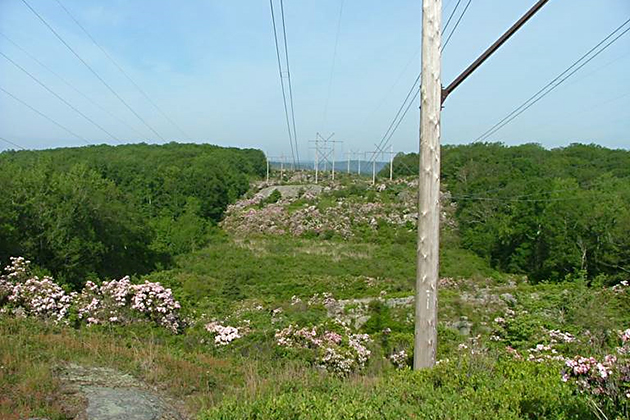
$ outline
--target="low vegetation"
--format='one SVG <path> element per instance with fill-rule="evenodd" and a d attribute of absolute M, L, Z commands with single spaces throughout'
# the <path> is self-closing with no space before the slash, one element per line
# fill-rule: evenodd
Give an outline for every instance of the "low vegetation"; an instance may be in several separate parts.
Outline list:
<path fill-rule="evenodd" d="M 0 417 L 70 419 L 58 370 L 68 363 L 113 367 L 131 374 L 183 402 L 192 416 L 202 419 L 373 419 L 389 418 L 478 419 L 584 418 L 621 419 L 630 417 L 630 287 L 624 269 L 624 242 L 612 234 L 600 241 L 616 241 L 617 270 L 590 271 L 574 267 L 562 275 L 540 278 L 524 265 L 511 270 L 467 241 L 466 217 L 476 204 L 459 199 L 463 191 L 442 193 L 441 263 L 439 287 L 438 362 L 435 368 L 420 372 L 411 371 L 414 327 L 413 290 L 415 275 L 415 182 L 408 177 L 372 185 L 365 179 L 342 175 L 334 182 L 326 181 L 321 193 L 300 182 L 297 194 L 283 196 L 279 187 L 255 181 L 244 197 L 230 199 L 223 218 L 205 233 L 202 246 L 171 255 L 170 265 L 128 277 L 88 277 L 78 282 L 67 282 L 67 277 L 45 277 L 46 266 L 31 256 L 2 260 L 8 265 L 0 279 Z M 554 224 L 539 217 L 546 229 Z M 624 220 L 620 209 L 615 222 Z M 625 179 L 622 171 L 612 176 Z"/>

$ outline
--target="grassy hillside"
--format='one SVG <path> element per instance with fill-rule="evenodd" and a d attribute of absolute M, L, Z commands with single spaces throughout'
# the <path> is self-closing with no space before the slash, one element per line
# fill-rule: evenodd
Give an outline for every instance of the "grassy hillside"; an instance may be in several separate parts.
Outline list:
<path fill-rule="evenodd" d="M 181 402 L 194 419 L 379 419 L 418 418 L 447 419 L 628 418 L 630 397 L 630 287 L 622 269 L 596 280 L 583 272 L 541 282 L 523 270 L 508 270 L 467 242 L 464 212 L 473 211 L 445 187 L 442 197 L 437 367 L 421 372 L 412 372 L 416 234 L 415 229 L 417 185 L 412 177 L 372 184 L 365 178 L 344 175 L 316 186 L 305 176 L 288 176 L 269 185 L 253 179 L 247 192 L 229 205 L 196 246 L 171 254 L 170 264 L 130 278 L 85 278 L 73 286 L 42 276 L 43 263 L 22 259 L 2 260 L 7 267 L 0 278 L 0 418 L 45 417 L 58 420 L 75 418 L 81 405 L 69 398 L 61 371 L 70 364 L 112 367 Z M 183 225 L 170 225 L 171 233 L 191 237 Z M 514 222 L 496 213 L 508 232 L 513 232 Z M 147 221 L 157 220 L 145 207 L 148 201 L 138 207 Z M 618 256 L 624 256 L 623 242 L 616 242 Z M 626 213 L 619 211 L 615 224 Z"/>
<path fill-rule="evenodd" d="M 230 207 L 207 247 L 176 257 L 173 268 L 154 272 L 133 283 L 123 281 L 88 286 L 67 307 L 59 291 L 53 311 L 33 304 L 33 292 L 15 292 L 15 283 L 34 284 L 25 262 L 16 261 L 0 283 L 0 328 L 5 338 L 0 346 L 2 413 L 3 417 L 44 416 L 55 419 L 73 418 L 62 396 L 64 386 L 56 371 L 67 363 L 117 367 L 185 403 L 192 415 L 204 419 L 230 419 L 461 418 L 465 419 L 594 418 L 600 409 L 608 418 L 628 416 L 628 364 L 625 353 L 630 342 L 630 296 L 627 285 L 589 287 L 585 282 L 530 284 L 525 277 L 496 272 L 488 262 L 461 247 L 454 207 L 444 193 L 442 268 L 439 292 L 439 366 L 426 372 L 410 372 L 413 336 L 413 285 L 415 273 L 415 232 L 409 218 L 413 217 L 414 183 L 410 180 L 372 186 L 364 180 L 346 177 L 315 194 L 303 184 L 292 198 L 260 185 Z M 566 367 L 579 355 L 596 358 L 584 374 L 574 374 Z M 159 302 L 149 304 L 151 289 Z M 96 308 L 87 304 L 97 298 Z M 603 379 L 598 366 L 608 374 Z"/>

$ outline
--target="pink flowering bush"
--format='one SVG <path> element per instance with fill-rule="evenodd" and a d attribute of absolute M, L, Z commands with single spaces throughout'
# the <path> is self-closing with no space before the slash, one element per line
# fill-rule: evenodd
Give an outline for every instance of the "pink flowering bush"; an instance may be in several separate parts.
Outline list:
<path fill-rule="evenodd" d="M 12 306 L 22 308 L 24 315 L 52 319 L 56 322 L 62 321 L 66 315 L 72 303 L 72 295 L 68 294 L 48 276 L 40 280 L 37 276 L 28 279 L 23 283 L 17 283 L 13 285 L 12 292 L 8 297 L 8 301 Z"/>
<path fill-rule="evenodd" d="M 142 284 L 131 284 L 129 276 L 124 278 L 103 283 L 100 287 L 89 280 L 82 291 L 77 297 L 78 317 L 89 324 L 126 324 L 141 319 L 149 320 L 174 332 L 178 332 L 181 327 L 179 317 L 180 304 L 173 297 L 171 290 L 166 288 L 159 284 L 146 281 Z"/>
<path fill-rule="evenodd" d="M 21 257 L 12 257 L 10 266 L 5 267 L 5 274 L 0 277 L 0 306 L 4 304 L 13 308 L 16 312 L 24 315 L 50 319 L 59 322 L 65 318 L 72 303 L 74 295 L 69 294 L 49 277 L 40 278 L 36 276 L 30 276 L 28 267 L 31 262 Z"/>
<path fill-rule="evenodd" d="M 562 381 L 573 383 L 576 387 L 578 392 L 591 397 L 596 409 L 596 414 L 608 411 L 629 413 L 630 401 L 630 361 L 626 358 L 619 358 L 614 355 L 607 355 L 599 360 L 593 357 L 576 356 L 572 359 L 566 360 L 566 367 L 562 376 Z"/>
<path fill-rule="evenodd" d="M 284 329 L 276 331 L 276 342 L 279 347 L 287 349 L 309 350 L 314 358 L 313 364 L 336 374 L 345 375 L 364 369 L 372 353 L 367 347 L 371 341 L 369 335 L 352 333 L 348 328 L 342 333 L 332 331 L 316 326 L 299 328 L 295 325 L 290 325 Z"/>
<path fill-rule="evenodd" d="M 228 207 L 222 226 L 228 231 L 242 235 L 260 233 L 276 235 L 289 234 L 295 236 L 306 234 L 320 234 L 332 232 L 344 238 L 355 236 L 358 229 L 378 230 L 379 223 L 401 226 L 414 226 L 417 219 L 417 205 L 414 194 L 401 194 L 398 200 L 384 202 L 376 201 L 367 201 L 366 197 L 331 197 L 325 194 L 325 200 L 334 200 L 331 205 L 321 206 L 321 198 L 308 193 L 301 197 L 283 198 L 276 202 L 261 206 L 261 199 L 257 197 L 242 200 Z M 387 188 L 383 184 L 369 191 L 373 194 L 375 190 L 381 192 Z M 340 190 L 340 186 L 334 186 L 324 192 Z"/>
<path fill-rule="evenodd" d="M 176 333 L 180 328 L 179 311 L 180 305 L 174 298 L 171 291 L 158 283 L 131 284 L 129 277 L 102 283 L 101 287 L 91 281 L 87 282 L 80 293 L 68 293 L 51 278 L 45 277 L 41 280 L 36 276 L 31 276 L 28 268 L 29 262 L 18 256 L 11 259 L 11 265 L 5 268 L 5 275 L 0 276 L 0 304 L 21 311 L 28 316 L 36 316 L 41 318 L 52 319 L 56 322 L 67 321 L 70 313 L 75 312 L 79 320 L 89 325 L 102 324 L 125 324 L 147 319 Z"/>
<path fill-rule="evenodd" d="M 388 358 L 393 365 L 399 369 L 400 369 L 404 368 L 408 366 L 408 362 L 409 356 L 405 350 L 404 349 L 397 352 L 392 353 Z"/>
<path fill-rule="evenodd" d="M 229 344 L 235 340 L 242 337 L 241 332 L 238 327 L 226 326 L 222 325 L 215 321 L 205 324 L 205 330 L 215 335 L 214 338 L 215 345 L 224 346 Z"/>

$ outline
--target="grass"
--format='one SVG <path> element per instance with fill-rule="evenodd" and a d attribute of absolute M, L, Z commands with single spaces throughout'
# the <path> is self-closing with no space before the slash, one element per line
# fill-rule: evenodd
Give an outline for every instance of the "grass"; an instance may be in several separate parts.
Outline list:
<path fill-rule="evenodd" d="M 441 276 L 448 278 L 439 290 L 438 359 L 449 360 L 426 372 L 396 371 L 385 357 L 404 348 L 411 355 L 414 329 L 412 306 L 387 307 L 386 299 L 411 296 L 415 280 L 416 234 L 405 227 L 379 226 L 379 230 L 366 229 L 351 240 L 280 236 L 231 237 L 219 232 L 204 249 L 178 257 L 175 268 L 152 273 L 145 278 L 170 286 L 188 315 L 200 320 L 178 336 L 145 325 L 111 328 L 96 327 L 77 329 L 0 315 L 0 417 L 11 420 L 37 416 L 57 420 L 70 418 L 63 403 L 63 387 L 56 375 L 58 367 L 70 362 L 90 366 L 108 366 L 130 374 L 184 402 L 192 414 L 197 412 L 202 420 L 229 419 L 346 419 L 399 418 L 472 419 L 593 418 L 587 401 L 559 379 L 561 366 L 513 360 L 504 351 L 508 343 L 522 352 L 545 341 L 545 329 L 557 329 L 579 335 L 588 330 L 591 339 L 565 347 L 570 354 L 600 355 L 613 350 L 616 330 L 630 327 L 630 294 L 573 283 L 532 285 L 493 270 L 486 261 L 461 247 L 455 227 L 442 229 Z M 372 335 L 372 359 L 364 371 L 342 378 L 321 371 L 299 352 L 279 352 L 274 332 L 292 323 L 303 327 L 330 323 L 325 306 L 306 303 L 311 295 L 330 292 L 338 299 L 373 298 L 368 304 L 348 303 L 344 316 L 363 311 L 370 317 L 359 331 Z M 215 318 L 230 325 L 249 325 L 251 331 L 225 348 L 212 345 L 212 337 L 203 328 L 204 323 Z M 395 201 L 401 185 L 386 190 L 379 197 L 358 185 L 332 192 L 317 204 L 326 207 L 342 196 L 357 200 Z M 501 331 L 493 319 L 506 316 L 508 309 L 514 313 Z M 295 294 L 304 300 L 294 306 L 290 301 Z M 462 352 L 462 343 L 479 352 Z M 501 334 L 501 342 L 491 341 L 490 336 Z M 281 315 L 271 315 L 274 308 L 282 308 Z M 297 200 L 295 208 L 306 204 Z M 376 299 L 385 291 L 384 300 Z"/>
<path fill-rule="evenodd" d="M 255 236 L 245 239 L 222 238 L 199 251 L 179 257 L 176 268 L 151 274 L 148 278 L 153 281 L 159 281 L 179 291 L 184 300 L 192 303 L 201 310 L 224 311 L 229 310 L 232 303 L 251 298 L 258 298 L 270 303 L 286 301 L 294 295 L 305 297 L 324 292 L 333 292 L 336 298 L 342 299 L 378 296 L 380 292 L 410 294 L 413 290 L 416 270 L 414 237 L 410 235 L 399 243 L 358 241 L 324 240 L 313 238 L 275 237 Z M 468 251 L 457 248 L 443 249 L 441 275 L 445 277 L 501 278 L 500 274 L 493 270 L 481 259 Z"/>
<path fill-rule="evenodd" d="M 50 325 L 39 321 L 0 316 L 0 417 L 8 420 L 32 417 L 46 417 L 52 420 L 67 418 L 63 406 L 63 390 L 56 373 L 57 368 L 69 362 L 87 366 L 105 366 L 129 373 L 173 397 L 184 400 L 190 411 L 195 412 L 202 408 L 212 406 L 220 399 L 230 383 L 238 382 L 242 376 L 237 365 L 233 365 L 227 360 L 220 360 L 199 349 L 191 348 L 184 350 L 181 345 L 175 346 L 140 331 L 136 334 L 133 329 L 121 330 L 76 329 Z"/>

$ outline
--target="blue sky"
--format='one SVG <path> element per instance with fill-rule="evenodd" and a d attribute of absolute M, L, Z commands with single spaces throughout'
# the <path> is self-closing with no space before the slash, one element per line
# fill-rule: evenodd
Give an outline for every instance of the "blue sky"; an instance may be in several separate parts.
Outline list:
<path fill-rule="evenodd" d="M 144 0 L 60 0 L 145 91 L 195 141 L 231 146 L 260 148 L 273 155 L 290 153 L 278 74 L 269 5 L 267 0 L 192 0 L 188 1 Z M 313 156 L 308 143 L 317 133 L 335 132 L 345 150 L 371 150 L 379 142 L 419 71 L 421 0 L 344 0 L 334 72 L 330 78 L 341 0 L 285 0 L 285 7 L 299 149 L 303 160 Z M 575 61 L 630 16 L 629 0 L 551 0 L 525 27 L 449 97 L 443 112 L 443 143 L 455 144 L 471 142 Z M 618 149 L 630 146 L 630 32 L 548 96 L 487 140 L 516 144 L 535 141 L 549 148 L 576 142 L 593 142 Z M 0 31 L 59 74 L 92 99 L 131 126 L 134 131 L 92 105 L 0 36 L 0 50 L 28 70 L 76 107 L 126 143 L 154 136 L 79 62 L 19 0 L 0 0 Z M 443 84 L 447 84 L 532 5 L 534 0 L 474 0 L 443 56 Z M 180 132 L 159 114 L 74 24 L 54 0 L 27 0 L 153 128 L 168 140 L 182 140 Z M 0 136 L 28 148 L 46 148 L 84 144 L 0 91 Z M 0 57 L 0 86 L 94 143 L 116 143 Z M 391 140 L 395 151 L 418 150 L 418 110 L 414 107 Z M 448 15 L 458 0 L 444 0 L 444 16 Z M 10 147 L 0 141 L 0 151 Z M 329 83 L 331 88 L 326 111 Z"/>

